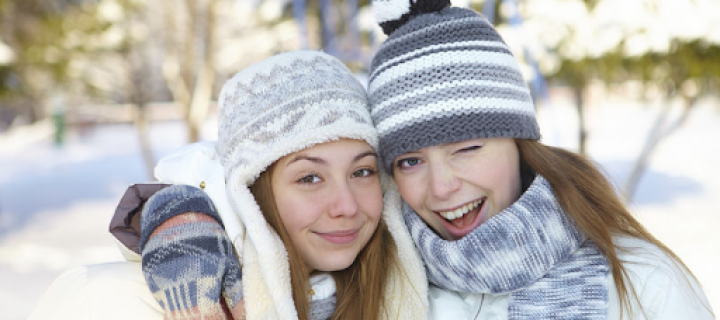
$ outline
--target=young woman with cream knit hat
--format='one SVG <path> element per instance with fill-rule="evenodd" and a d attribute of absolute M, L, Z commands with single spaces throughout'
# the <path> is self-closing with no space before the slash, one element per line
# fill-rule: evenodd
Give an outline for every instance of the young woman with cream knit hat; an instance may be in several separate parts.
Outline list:
<path fill-rule="evenodd" d="M 155 171 L 158 180 L 172 183 L 149 197 L 142 210 L 139 247 L 142 258 L 142 273 L 151 293 L 133 291 L 139 298 L 114 310 L 99 310 L 102 319 L 130 317 L 140 319 L 422 319 L 427 317 L 427 282 L 420 258 L 402 221 L 397 192 L 381 192 L 381 174 L 377 161 L 377 134 L 370 117 L 365 89 L 338 59 L 319 52 L 300 51 L 279 54 L 246 68 L 225 83 L 219 97 L 219 122 L 218 141 L 190 145 L 160 161 Z M 397 205 L 383 207 L 383 198 Z M 141 313 L 133 307 L 147 309 Z"/>
<path fill-rule="evenodd" d="M 415 283 L 425 281 L 419 260 L 402 225 L 399 210 L 385 212 L 381 221 L 382 197 L 375 147 L 377 143 L 376 132 L 370 119 L 364 88 L 341 62 L 331 56 L 317 52 L 292 52 L 274 56 L 243 70 L 224 84 L 219 99 L 219 126 L 217 157 L 224 171 L 225 191 L 231 212 L 237 215 L 244 228 L 244 235 L 228 234 L 239 248 L 241 272 L 232 272 L 233 264 L 228 263 L 227 277 L 211 276 L 214 285 L 213 298 L 219 299 L 217 287 L 222 286 L 225 299 L 235 319 L 241 313 L 248 319 L 376 319 L 395 318 L 399 313 L 423 317 L 424 303 Z M 192 241 L 179 239 L 177 244 L 160 235 L 176 231 L 167 217 L 180 218 L 184 212 L 213 213 L 208 210 L 196 210 L 186 207 L 193 201 L 183 201 L 179 207 L 176 199 L 202 200 L 202 197 L 178 197 L 175 189 L 167 201 L 149 201 L 143 216 L 143 235 L 157 232 L 148 242 L 141 241 L 145 277 L 161 304 L 170 305 L 183 299 L 167 294 L 179 286 L 201 281 L 189 268 L 181 278 L 174 274 L 170 285 L 164 284 L 176 262 L 184 264 L 187 257 L 204 260 L 211 258 L 207 251 L 198 250 L 202 255 L 193 256 L 194 237 L 207 237 L 208 228 L 186 232 Z M 179 259 L 166 263 L 168 246 L 186 246 L 189 242 L 191 249 L 178 251 Z M 214 223 L 229 225 L 233 221 L 216 215 Z M 163 221 L 172 225 L 164 231 L 152 230 Z M 166 312 L 179 313 L 171 307 L 166 307 Z M 319 289 L 309 289 L 314 281 Z M 227 261 L 235 260 L 229 251 Z"/>
<path fill-rule="evenodd" d="M 382 165 L 392 174 L 404 201 L 403 215 L 412 237 L 423 258 L 429 280 L 431 314 L 433 319 L 714 319 L 712 312 L 700 286 L 692 274 L 675 254 L 646 230 L 629 212 L 601 172 L 588 160 L 574 153 L 541 144 L 533 102 L 513 55 L 500 36 L 486 19 L 472 10 L 451 7 L 449 1 L 409 0 L 374 0 L 375 16 L 388 37 L 380 47 L 372 62 L 368 89 L 373 120 L 379 133 Z"/>

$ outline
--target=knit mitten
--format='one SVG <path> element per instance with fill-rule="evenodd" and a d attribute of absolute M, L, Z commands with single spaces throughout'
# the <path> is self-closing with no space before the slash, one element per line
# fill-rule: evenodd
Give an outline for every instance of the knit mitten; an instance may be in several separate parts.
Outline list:
<path fill-rule="evenodd" d="M 146 202 L 141 218 L 141 238 L 140 243 L 143 274 L 154 297 L 165 311 L 165 319 L 227 319 L 231 317 L 235 319 L 244 319 L 244 306 L 242 302 L 242 277 L 238 259 L 231 240 L 226 233 L 220 217 L 207 194 L 198 188 L 185 185 L 173 185 L 157 192 Z"/>

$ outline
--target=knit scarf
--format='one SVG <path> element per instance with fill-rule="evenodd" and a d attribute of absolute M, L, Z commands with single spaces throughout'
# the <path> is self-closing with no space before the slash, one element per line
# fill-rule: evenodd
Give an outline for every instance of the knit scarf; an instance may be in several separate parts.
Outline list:
<path fill-rule="evenodd" d="M 447 241 L 441 238 L 405 203 L 403 214 L 413 239 L 423 258 L 430 282 L 442 288 L 454 291 L 489 294 L 509 294 L 509 319 L 606 319 L 608 299 L 607 277 L 610 267 L 596 244 L 579 232 L 556 200 L 549 182 L 541 176 L 537 176 L 531 185 L 518 201 L 492 218 L 464 237 L 456 241 Z"/>

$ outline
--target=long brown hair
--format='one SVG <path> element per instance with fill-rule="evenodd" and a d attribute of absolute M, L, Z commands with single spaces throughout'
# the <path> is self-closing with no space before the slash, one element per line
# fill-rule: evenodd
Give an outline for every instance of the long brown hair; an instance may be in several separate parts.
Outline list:
<path fill-rule="evenodd" d="M 612 242 L 612 236 L 623 235 L 643 239 L 655 245 L 672 258 L 694 278 L 693 274 L 676 254 L 656 238 L 639 222 L 632 215 L 616 193 L 612 185 L 592 162 L 577 154 L 558 148 L 546 146 L 536 141 L 517 139 L 516 143 L 519 149 L 521 161 L 521 171 L 531 170 L 547 179 L 553 188 L 555 196 L 563 209 L 574 221 L 579 229 L 597 244 L 602 253 L 608 260 L 621 305 L 621 316 L 624 309 L 631 313 L 630 297 L 638 298 L 632 283 L 626 281 L 629 274 L 615 251 L 627 249 L 618 247 Z"/>
<path fill-rule="evenodd" d="M 385 289 L 391 270 L 399 270 L 396 245 L 383 219 L 380 219 L 377 229 L 365 247 L 351 265 L 343 270 L 330 272 L 336 283 L 336 306 L 332 319 L 342 319 L 373 320 L 380 319 L 385 309 L 382 298 L 385 293 Z M 308 271 L 298 252 L 292 243 L 278 213 L 271 184 L 273 165 L 261 174 L 255 183 L 251 186 L 251 190 L 267 222 L 273 227 L 280 237 L 288 253 L 293 300 L 300 320 L 308 320 L 310 314 L 309 291 L 311 287 Z"/>

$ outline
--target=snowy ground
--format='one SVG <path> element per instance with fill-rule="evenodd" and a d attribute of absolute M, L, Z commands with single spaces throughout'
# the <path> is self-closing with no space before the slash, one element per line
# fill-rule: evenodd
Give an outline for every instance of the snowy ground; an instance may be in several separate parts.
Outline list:
<path fill-rule="evenodd" d="M 122 259 L 113 239 L 106 230 L 115 206 L 127 185 L 148 180 L 144 174 L 135 131 L 131 126 L 121 125 L 94 128 L 82 133 L 72 131 L 63 147 L 59 148 L 52 145 L 47 134 L 48 128 L 42 125 L 11 136 L 0 136 L 0 320 L 19 320 L 27 317 L 41 294 L 58 274 L 69 267 Z M 720 233 L 716 229 L 720 224 L 720 150 L 716 143 L 720 135 L 720 109 L 716 100 L 703 102 L 684 126 L 679 129 L 659 146 L 640 185 L 632 208 L 642 222 L 684 260 L 703 284 L 715 311 L 720 311 L 720 277 L 717 272 L 720 267 Z M 589 117 L 591 133 L 589 144 L 589 154 L 605 167 L 612 179 L 622 186 L 656 113 L 656 108 L 642 108 L 626 101 L 603 97 L 603 108 L 591 107 Z M 539 115 L 545 143 L 574 149 L 577 123 L 572 109 L 563 97 L 558 95 L 552 108 L 541 109 Z M 185 132 L 178 122 L 154 123 L 151 135 L 157 158 L 183 145 Z M 215 122 L 209 120 L 204 137 L 214 139 Z"/>

